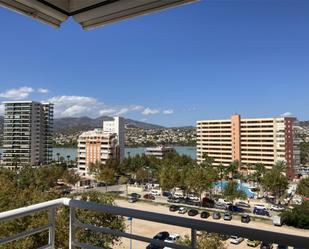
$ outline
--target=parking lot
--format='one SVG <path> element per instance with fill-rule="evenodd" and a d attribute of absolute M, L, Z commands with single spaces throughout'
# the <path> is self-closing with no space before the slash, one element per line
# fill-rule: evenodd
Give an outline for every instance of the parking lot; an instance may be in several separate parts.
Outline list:
<path fill-rule="evenodd" d="M 183 236 L 187 234 L 190 235 L 190 230 L 186 228 L 151 222 L 137 219 L 133 219 L 132 224 L 132 233 L 152 238 L 156 234 L 161 231 L 167 231 L 172 234 L 174 233 Z M 308 236 L 309 234 L 308 230 L 303 230 L 285 226 L 279 227 L 275 227 L 271 224 L 270 224 L 255 221 L 251 221 L 249 224 L 241 223 L 239 217 L 235 216 L 231 221 L 225 221 L 222 219 L 218 220 L 214 220 L 210 217 L 206 220 L 213 222 L 225 223 L 234 225 L 252 227 L 262 229 L 269 231 L 276 229 L 279 232 L 291 234 L 301 235 Z M 127 207 L 140 210 L 146 210 L 154 212 L 185 217 L 189 216 L 186 214 L 178 214 L 178 212 L 170 212 L 167 206 L 157 205 L 153 203 L 137 202 L 129 204 L 126 200 L 116 200 L 116 205 L 123 207 Z M 227 239 L 226 243 L 229 249 L 232 248 L 239 248 L 237 249 L 250 248 L 246 244 L 246 240 L 237 245 L 231 245 Z M 121 240 L 122 244 L 112 247 L 119 249 L 129 248 L 129 239 L 122 238 Z M 147 243 L 137 241 L 133 241 L 133 249 L 139 249 L 146 248 Z M 200 219 L 200 215 L 196 215 L 198 216 L 192 217 L 192 219 Z M 127 220 L 127 232 L 129 232 L 129 224 Z"/>

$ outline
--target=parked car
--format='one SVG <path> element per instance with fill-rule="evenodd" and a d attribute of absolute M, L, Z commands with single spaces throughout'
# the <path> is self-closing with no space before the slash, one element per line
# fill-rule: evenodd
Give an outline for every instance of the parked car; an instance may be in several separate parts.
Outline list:
<path fill-rule="evenodd" d="M 219 209 L 226 210 L 227 205 L 223 203 L 215 203 L 214 206 L 214 208 Z"/>
<path fill-rule="evenodd" d="M 155 196 L 154 196 L 151 194 L 145 194 L 143 197 L 146 199 L 151 200 L 155 200 Z"/>
<path fill-rule="evenodd" d="M 176 192 L 175 194 L 174 192 L 174 197 L 179 198 L 183 198 L 183 194 L 178 192 Z"/>
<path fill-rule="evenodd" d="M 206 211 L 202 211 L 200 215 L 201 218 L 206 219 L 210 216 L 210 213 Z"/>
<path fill-rule="evenodd" d="M 156 240 L 164 241 L 165 240 L 169 237 L 169 233 L 165 231 L 161 232 L 154 236 L 153 239 Z M 158 246 L 157 246 L 153 244 L 149 244 L 146 248 L 147 249 L 158 249 L 163 248 Z"/>
<path fill-rule="evenodd" d="M 177 198 L 175 198 L 171 197 L 173 198 L 168 198 L 167 202 L 172 203 L 180 203 L 180 200 Z"/>
<path fill-rule="evenodd" d="M 230 243 L 235 244 L 240 244 L 244 239 L 244 238 L 236 236 L 230 236 L 230 240 L 229 238 Z"/>
<path fill-rule="evenodd" d="M 255 207 L 253 211 L 254 214 L 266 216 L 270 216 L 269 212 L 265 209 L 261 208 L 259 208 Z"/>
<path fill-rule="evenodd" d="M 250 204 L 247 203 L 243 201 L 240 201 L 236 203 L 236 206 L 240 207 L 249 208 L 251 207 Z"/>
<path fill-rule="evenodd" d="M 229 212 L 225 212 L 224 215 L 223 219 L 226 220 L 230 221 L 231 219 L 232 221 L 232 214 Z"/>
<path fill-rule="evenodd" d="M 230 204 L 226 206 L 226 210 L 227 210 L 231 212 L 236 212 L 240 213 L 244 212 L 244 209 L 240 207 L 233 205 Z"/>
<path fill-rule="evenodd" d="M 200 201 L 199 197 L 196 196 L 192 194 L 188 194 L 187 197 L 188 198 L 191 200 L 198 201 Z"/>
<path fill-rule="evenodd" d="M 204 197 L 202 200 L 202 206 L 205 207 L 213 208 L 215 205 L 215 201 L 207 197 Z"/>
<path fill-rule="evenodd" d="M 133 203 L 137 201 L 138 199 L 135 197 L 130 196 L 128 199 L 129 204 L 130 203 Z"/>
<path fill-rule="evenodd" d="M 163 191 L 162 194 L 162 196 L 167 197 L 172 197 L 172 193 L 168 191 Z"/>
<path fill-rule="evenodd" d="M 257 240 L 253 240 L 249 239 L 247 241 L 247 245 L 251 247 L 257 247 L 261 242 Z"/>
<path fill-rule="evenodd" d="M 179 210 L 179 206 L 173 205 L 172 204 L 169 208 L 170 211 L 173 212 L 178 211 Z"/>
<path fill-rule="evenodd" d="M 198 210 L 194 209 L 190 209 L 188 212 L 188 215 L 191 216 L 196 216 L 198 214 Z"/>
<path fill-rule="evenodd" d="M 273 244 L 266 242 L 262 242 L 260 246 L 260 249 L 272 249 L 273 248 Z"/>
<path fill-rule="evenodd" d="M 180 207 L 178 213 L 181 214 L 185 214 L 187 211 L 188 210 L 184 207 Z"/>
<path fill-rule="evenodd" d="M 246 214 L 242 214 L 241 218 L 241 222 L 244 223 L 249 223 L 251 219 L 250 216 L 251 215 Z"/>
<path fill-rule="evenodd" d="M 160 196 L 161 195 L 160 191 L 156 190 L 152 189 L 154 190 L 152 190 L 148 193 L 154 196 Z"/>
<path fill-rule="evenodd" d="M 129 194 L 129 196 L 134 197 L 138 199 L 141 198 L 141 195 L 137 193 L 133 193 Z"/>
<path fill-rule="evenodd" d="M 280 205 L 271 205 L 270 210 L 277 211 L 282 211 L 286 208 L 284 206 Z"/>
<path fill-rule="evenodd" d="M 273 247 L 273 244 L 266 242 L 262 242 L 260 246 L 260 249 L 273 249 L 274 245 Z"/>
<path fill-rule="evenodd" d="M 178 234 L 170 234 L 168 238 L 165 240 L 164 241 L 164 242 L 171 243 L 175 243 L 180 239 L 180 235 Z M 169 247 L 164 247 L 164 249 L 172 249 Z"/>
<path fill-rule="evenodd" d="M 221 219 L 221 215 L 220 212 L 215 212 L 212 214 L 212 218 L 215 219 Z"/>

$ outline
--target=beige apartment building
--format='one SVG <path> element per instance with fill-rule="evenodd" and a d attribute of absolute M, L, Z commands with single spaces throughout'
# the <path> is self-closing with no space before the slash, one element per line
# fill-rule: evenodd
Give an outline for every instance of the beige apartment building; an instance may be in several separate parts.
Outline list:
<path fill-rule="evenodd" d="M 103 121 L 103 129 L 97 129 L 90 131 L 84 132 L 79 136 L 78 140 L 77 159 L 78 173 L 82 176 L 87 177 L 91 179 L 92 176 L 89 170 L 89 166 L 93 163 L 98 163 L 105 164 L 108 159 L 112 158 L 122 160 L 124 153 L 124 122 L 123 118 L 119 117 L 115 117 L 112 121 Z"/>
<path fill-rule="evenodd" d="M 198 162 L 202 162 L 205 153 L 214 159 L 214 165 L 222 164 L 226 166 L 237 159 L 241 165 L 246 166 L 261 163 L 269 169 L 278 161 L 285 161 L 288 167 L 287 173 L 289 177 L 294 177 L 297 169 L 300 163 L 299 140 L 295 137 L 294 130 L 294 124 L 297 119 L 292 117 L 270 118 L 252 118 L 242 119 L 239 114 L 231 116 L 231 119 L 223 120 L 205 120 L 197 121 L 197 158 Z"/>

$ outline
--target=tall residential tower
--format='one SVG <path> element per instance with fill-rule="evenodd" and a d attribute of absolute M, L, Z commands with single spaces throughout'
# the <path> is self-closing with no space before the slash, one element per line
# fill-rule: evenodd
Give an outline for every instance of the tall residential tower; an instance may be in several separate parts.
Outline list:
<path fill-rule="evenodd" d="M 31 101 L 9 101 L 4 103 L 5 107 L 4 126 L 3 146 L 4 150 L 3 155 L 3 162 L 4 166 L 13 167 L 18 167 L 26 165 L 40 165 L 50 163 L 52 159 L 52 146 L 53 124 L 53 104 L 49 103 L 42 103 Z"/>
<path fill-rule="evenodd" d="M 294 130 L 294 124 L 297 119 L 292 117 L 270 118 L 259 118 L 243 119 L 238 115 L 233 115 L 229 120 L 207 120 L 197 121 L 197 158 L 198 162 L 202 162 L 203 158 L 203 154 L 206 154 L 214 159 L 214 165 L 222 164 L 227 166 L 233 161 L 237 160 L 242 165 L 253 165 L 259 163 L 263 164 L 266 168 L 270 169 L 278 161 L 285 161 L 288 167 L 287 171 L 288 177 L 294 178 L 296 170 L 300 163 L 299 140 L 295 137 Z"/>

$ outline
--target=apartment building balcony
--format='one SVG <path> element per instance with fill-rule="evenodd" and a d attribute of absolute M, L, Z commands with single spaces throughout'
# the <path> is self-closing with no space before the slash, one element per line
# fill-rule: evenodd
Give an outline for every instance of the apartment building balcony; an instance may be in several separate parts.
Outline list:
<path fill-rule="evenodd" d="M 65 198 L 61 198 L 37 204 L 0 213 L 0 222 L 11 220 L 32 215 L 38 212 L 48 212 L 48 223 L 44 225 L 4 238 L 0 238 L 0 245 L 16 241 L 16 240 L 46 231 L 49 233 L 48 240 L 41 248 L 50 249 L 58 248 L 55 242 L 56 217 L 57 207 L 63 205 L 69 207 L 69 228 L 67 232 L 69 236 L 69 249 L 80 248 L 92 248 L 99 249 L 99 247 L 79 242 L 75 236 L 77 229 L 80 229 L 122 237 L 130 239 L 154 244 L 159 247 L 164 247 L 183 249 L 197 248 L 197 231 L 205 231 L 213 233 L 220 233 L 230 235 L 236 235 L 241 237 L 285 245 L 294 246 L 300 248 L 306 248 L 309 243 L 309 238 L 304 236 L 294 235 L 240 226 L 186 218 L 127 208 L 118 207 L 107 205 L 98 204 L 94 202 L 90 202 Z M 149 238 L 144 236 L 112 229 L 105 227 L 100 227 L 80 222 L 77 218 L 75 213 L 76 209 L 93 211 L 128 217 L 170 225 L 188 228 L 191 232 L 191 246 L 185 246 L 177 244 L 173 244 Z"/>

